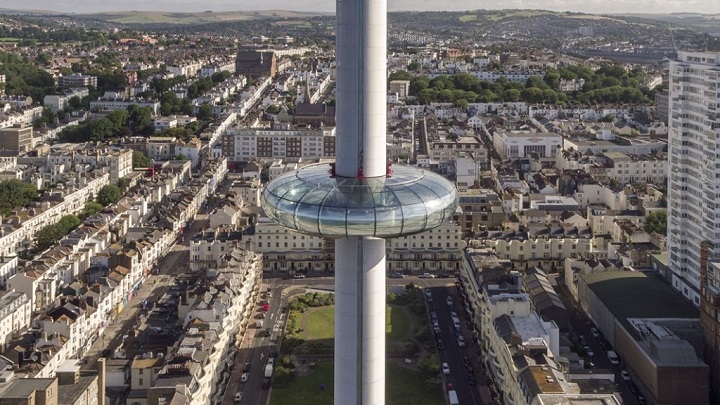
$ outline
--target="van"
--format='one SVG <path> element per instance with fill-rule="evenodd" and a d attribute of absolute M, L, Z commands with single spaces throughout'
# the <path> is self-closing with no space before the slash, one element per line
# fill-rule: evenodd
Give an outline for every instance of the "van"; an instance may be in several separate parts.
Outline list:
<path fill-rule="evenodd" d="M 611 364 L 616 365 L 620 364 L 619 363 L 619 358 L 617 354 L 617 353 L 612 350 L 608 351 L 607 352 L 607 356 Z"/>
<path fill-rule="evenodd" d="M 459 402 L 457 394 L 455 390 L 449 390 L 448 393 L 449 404 L 452 405 L 459 405 Z"/>

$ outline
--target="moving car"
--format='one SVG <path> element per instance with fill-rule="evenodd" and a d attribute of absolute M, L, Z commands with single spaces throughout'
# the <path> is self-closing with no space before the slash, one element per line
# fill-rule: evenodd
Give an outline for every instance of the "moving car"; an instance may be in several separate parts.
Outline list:
<path fill-rule="evenodd" d="M 626 381 L 630 381 L 631 379 L 630 375 L 629 375 L 628 371 L 624 370 L 622 370 L 621 373 L 621 377 Z"/>
<path fill-rule="evenodd" d="M 442 363 L 442 373 L 445 375 L 449 375 L 450 373 L 450 371 L 448 363 Z"/>

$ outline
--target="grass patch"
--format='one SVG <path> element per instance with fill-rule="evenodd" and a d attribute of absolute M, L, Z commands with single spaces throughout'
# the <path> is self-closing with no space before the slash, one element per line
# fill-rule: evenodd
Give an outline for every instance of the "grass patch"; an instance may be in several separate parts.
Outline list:
<path fill-rule="evenodd" d="M 306 330 L 303 333 L 306 340 L 311 340 L 332 339 L 334 336 L 334 306 L 329 306 L 327 307 L 322 307 L 308 313 L 305 317 Z"/>
<path fill-rule="evenodd" d="M 316 367 L 305 376 L 295 378 L 285 387 L 279 388 L 273 387 L 272 394 L 270 400 L 270 405 L 303 405 L 307 404 L 320 405 L 332 405 L 334 392 L 333 385 L 333 362 L 317 362 Z M 444 400 L 440 384 L 430 384 L 422 380 L 421 374 L 392 362 L 386 364 L 386 404 L 391 405 L 404 405 L 408 404 L 431 405 L 441 404 Z M 326 385 L 325 392 L 320 389 L 321 383 Z"/>
<path fill-rule="evenodd" d="M 463 15 L 459 17 L 459 21 L 462 22 L 468 22 L 477 20 L 477 15 L 471 14 L 469 15 Z"/>
<path fill-rule="evenodd" d="M 409 337 L 409 320 L 405 312 L 395 306 L 389 305 L 386 308 L 386 338 L 388 342 L 395 342 L 404 340 Z"/>
<path fill-rule="evenodd" d="M 332 340 L 334 337 L 334 325 L 335 317 L 334 306 L 328 306 L 309 311 L 305 314 L 300 314 L 297 325 L 299 327 L 304 324 L 305 330 L 298 334 L 309 343 L 315 340 Z M 406 312 L 394 305 L 388 305 L 386 308 L 386 338 L 389 343 L 402 341 L 412 337 L 412 331 L 409 331 L 409 327 L 410 321 Z"/>
<path fill-rule="evenodd" d="M 315 369 L 311 371 L 305 376 L 292 379 L 286 387 L 273 387 L 270 399 L 270 405 L 283 405 L 294 404 L 303 405 L 307 404 L 320 405 L 332 405 L 334 393 L 333 386 L 333 362 L 317 362 Z M 320 391 L 321 383 L 326 385 L 325 391 Z"/>

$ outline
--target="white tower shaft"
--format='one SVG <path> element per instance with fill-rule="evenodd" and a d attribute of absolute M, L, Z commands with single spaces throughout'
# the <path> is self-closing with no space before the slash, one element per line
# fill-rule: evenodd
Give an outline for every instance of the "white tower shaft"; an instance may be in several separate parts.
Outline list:
<path fill-rule="evenodd" d="M 336 91 L 336 129 L 338 134 L 336 146 L 336 172 L 339 177 L 377 177 L 386 175 L 386 84 L 387 76 L 386 61 L 387 5 L 386 0 L 337 0 L 336 53 L 336 74 L 337 78 Z"/>

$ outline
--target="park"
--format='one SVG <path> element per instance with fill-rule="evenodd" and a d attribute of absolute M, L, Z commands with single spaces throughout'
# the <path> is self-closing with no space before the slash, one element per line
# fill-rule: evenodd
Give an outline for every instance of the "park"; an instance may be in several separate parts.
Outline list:
<path fill-rule="evenodd" d="M 308 293 L 292 300 L 288 306 L 289 313 L 284 340 L 281 345 L 281 359 L 274 373 L 270 405 L 315 404 L 333 404 L 333 394 L 334 296 L 329 293 Z M 424 301 L 419 290 L 410 284 L 401 294 L 388 294 L 386 310 L 386 403 L 390 405 L 397 404 L 436 404 L 443 402 L 443 394 L 439 376 L 439 363 L 430 334 Z"/>

